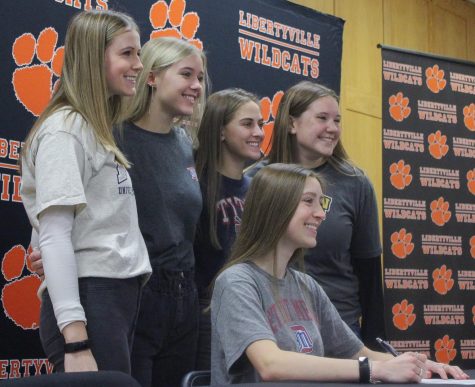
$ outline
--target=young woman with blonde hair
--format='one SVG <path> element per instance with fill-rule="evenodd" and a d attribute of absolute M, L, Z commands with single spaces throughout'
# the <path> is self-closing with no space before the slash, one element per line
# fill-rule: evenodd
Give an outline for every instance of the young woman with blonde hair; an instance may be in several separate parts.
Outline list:
<path fill-rule="evenodd" d="M 130 171 L 136 197 L 140 228 L 148 250 L 153 273 L 143 292 L 132 354 L 132 375 L 144 386 L 178 386 L 185 374 L 195 368 L 199 312 L 198 299 L 194 276 L 195 259 L 193 252 L 193 240 L 202 205 L 202 199 L 193 157 L 192 139 L 185 126 L 197 125 L 204 105 L 206 82 L 206 59 L 203 53 L 187 42 L 173 38 L 159 38 L 148 42 L 142 47 L 141 56 L 144 68 L 137 81 L 137 93 L 131 102 L 128 120 L 118 138 L 119 146 L 132 164 Z"/>
<path fill-rule="evenodd" d="M 459 368 L 429 361 L 422 354 L 406 353 L 397 357 L 369 350 L 343 321 L 321 287 L 309 276 L 290 267 L 292 262 L 303 258 L 304 249 L 315 247 L 317 234 L 327 214 L 321 205 L 327 202 L 318 175 L 297 165 L 276 163 L 262 168 L 252 180 L 246 199 L 240 231 L 233 246 L 230 261 L 216 279 L 211 302 L 212 339 L 211 384 L 218 386 L 239 383 L 255 383 L 261 381 L 292 380 L 350 382 L 417 382 L 435 372 L 447 379 L 447 373 L 457 379 L 469 378 Z"/>
<path fill-rule="evenodd" d="M 22 155 L 22 180 L 21 195 L 31 223 L 39 235 L 39 245 L 43 259 L 46 289 L 42 295 L 40 336 L 45 352 L 57 371 L 119 370 L 130 373 L 130 353 L 142 284 L 151 270 L 145 245 L 138 226 L 136 205 L 130 178 L 127 171 L 129 163 L 114 141 L 112 127 L 119 122 L 123 112 L 123 96 L 134 96 L 137 75 L 143 67 L 139 59 L 140 43 L 138 28 L 130 16 L 111 11 L 91 11 L 77 14 L 71 21 L 66 34 L 64 60 L 60 84 L 52 99 L 29 133 Z"/>
<path fill-rule="evenodd" d="M 306 253 L 305 264 L 307 272 L 318 281 L 338 310 L 342 318 L 359 337 L 371 348 L 377 348 L 376 337 L 384 337 L 384 319 L 381 270 L 381 247 L 378 223 L 377 203 L 373 187 L 365 173 L 350 161 L 340 138 L 342 131 L 338 97 L 333 90 L 309 81 L 303 81 L 289 88 L 282 98 L 274 125 L 271 149 L 267 159 L 250 171 L 251 176 L 263 165 L 275 163 L 297 163 L 317 172 L 327 181 L 327 195 L 333 198 L 331 214 L 321 228 L 319 245 Z"/>
<path fill-rule="evenodd" d="M 197 369 L 210 369 L 211 341 L 211 328 L 209 306 L 211 294 L 209 290 L 212 280 L 227 260 L 233 242 L 240 225 L 245 196 L 250 183 L 250 178 L 242 175 L 246 163 L 257 161 L 260 157 L 260 147 L 263 137 L 262 125 L 263 121 L 258 98 L 253 94 L 244 90 L 232 88 L 219 91 L 209 96 L 198 132 L 199 146 L 196 153 L 196 167 L 203 198 L 203 207 L 195 240 L 194 249 L 196 260 L 196 279 L 200 301 L 200 321 L 197 364 Z"/>

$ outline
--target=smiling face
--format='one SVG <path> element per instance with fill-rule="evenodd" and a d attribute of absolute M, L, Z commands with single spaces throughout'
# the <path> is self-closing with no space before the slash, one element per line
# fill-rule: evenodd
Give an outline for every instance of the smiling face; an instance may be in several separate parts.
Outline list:
<path fill-rule="evenodd" d="M 297 153 L 299 162 L 316 167 L 322 164 L 332 155 L 341 135 L 340 119 L 341 119 L 338 103 L 332 96 L 325 96 L 312 102 L 304 113 L 297 117 L 292 117 L 292 126 L 289 133 L 296 135 Z"/>
<path fill-rule="evenodd" d="M 109 95 L 132 96 L 136 94 L 136 82 L 137 76 L 143 67 L 139 57 L 141 47 L 140 42 L 140 36 L 136 30 L 128 30 L 114 37 L 105 50 L 105 69 L 106 79 Z"/>
<path fill-rule="evenodd" d="M 149 85 L 157 88 L 152 101 L 152 109 L 158 109 L 173 118 L 192 115 L 194 108 L 203 89 L 204 75 L 203 61 L 198 55 L 192 54 L 177 62 L 155 76 L 152 72 L 150 76 Z"/>
<path fill-rule="evenodd" d="M 300 248 L 311 248 L 316 246 L 317 230 L 321 223 L 326 218 L 325 212 L 322 207 L 322 203 L 325 197 L 322 192 L 321 186 L 318 180 L 314 177 L 307 177 L 300 201 L 294 214 L 280 243 L 284 243 L 291 251 Z"/>
<path fill-rule="evenodd" d="M 263 120 L 260 108 L 254 101 L 249 101 L 241 106 L 234 114 L 232 120 L 221 130 L 222 152 L 223 159 L 233 159 L 239 162 L 255 161 L 261 157 L 260 145 L 263 139 L 263 129 L 262 131 Z"/>

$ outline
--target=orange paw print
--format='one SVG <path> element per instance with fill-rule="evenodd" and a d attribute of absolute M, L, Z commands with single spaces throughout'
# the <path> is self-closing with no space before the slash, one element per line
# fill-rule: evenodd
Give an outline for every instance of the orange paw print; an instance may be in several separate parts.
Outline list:
<path fill-rule="evenodd" d="M 414 305 L 409 303 L 405 298 L 401 303 L 397 303 L 393 306 L 392 310 L 393 316 L 393 323 L 395 327 L 401 330 L 407 330 L 414 322 L 417 316 L 413 313 L 414 309 Z"/>
<path fill-rule="evenodd" d="M 472 313 L 473 317 L 472 320 L 475 326 L 475 304 L 472 308 Z"/>
<path fill-rule="evenodd" d="M 440 67 L 436 64 L 432 67 L 428 67 L 425 72 L 426 76 L 426 84 L 429 89 L 434 93 L 438 93 L 445 88 L 446 84 L 446 80 L 444 78 L 445 73 L 444 70 L 438 68 Z"/>
<path fill-rule="evenodd" d="M 184 13 L 186 5 L 186 0 L 171 0 L 169 5 L 163 0 L 159 0 L 151 6 L 149 13 L 149 19 L 152 25 L 155 30 L 151 32 L 150 39 L 153 39 L 163 37 L 173 37 L 186 40 L 201 50 L 203 49 L 202 41 L 194 37 L 200 25 L 200 20 L 199 15 L 195 12 L 190 12 Z M 170 27 L 165 28 L 168 20 Z"/>
<path fill-rule="evenodd" d="M 261 147 L 266 156 L 270 152 L 272 144 L 271 143 L 275 117 L 276 117 L 279 105 L 284 93 L 283 91 L 277 91 L 274 95 L 271 102 L 270 97 L 265 97 L 260 100 L 261 112 L 263 117 L 264 125 L 263 124 L 264 138 Z"/>
<path fill-rule="evenodd" d="M 24 247 L 20 245 L 16 245 L 4 254 L 1 268 L 2 274 L 7 282 L 2 290 L 1 298 L 5 314 L 8 317 L 18 326 L 24 329 L 38 329 L 39 323 L 40 301 L 37 296 L 37 291 L 41 283 L 40 278 L 35 274 L 31 274 L 22 276 L 25 266 L 30 273 L 33 272 L 29 264 L 28 256 L 31 251 L 30 247 L 27 252 Z"/>
<path fill-rule="evenodd" d="M 39 116 L 47 105 L 52 96 L 53 91 L 57 86 L 57 82 L 53 85 L 53 75 L 60 77 L 63 63 L 64 53 L 64 47 L 60 47 L 56 49 L 58 38 L 58 34 L 54 28 L 49 27 L 42 30 L 36 41 L 32 33 L 25 33 L 18 37 L 13 44 L 12 51 L 13 59 L 18 67 L 13 73 L 12 82 L 16 97 L 23 105 L 27 110 L 35 116 Z M 32 64 L 35 54 L 41 64 Z"/>
<path fill-rule="evenodd" d="M 396 121 L 400 122 L 409 116 L 411 112 L 411 108 L 408 106 L 409 102 L 409 98 L 403 96 L 403 92 L 399 92 L 395 95 L 392 95 L 389 99 L 390 108 L 389 109 L 390 116 Z"/>
<path fill-rule="evenodd" d="M 441 266 L 441 269 L 437 268 L 433 271 L 432 276 L 434 281 L 433 284 L 435 291 L 442 295 L 448 294 L 446 293 L 451 290 L 454 284 L 454 280 L 451 278 L 452 274 L 452 270 L 447 268 L 445 264 Z"/>
<path fill-rule="evenodd" d="M 451 211 L 449 211 L 449 202 L 445 201 L 443 197 L 439 197 L 437 200 L 433 200 L 430 205 L 431 213 L 431 218 L 434 223 L 439 226 L 443 226 L 450 220 L 451 216 Z"/>
<path fill-rule="evenodd" d="M 414 246 L 412 242 L 412 233 L 406 233 L 406 229 L 403 228 L 398 231 L 392 233 L 390 238 L 392 243 L 391 248 L 392 253 L 397 257 L 401 259 L 405 258 L 413 252 Z"/>
<path fill-rule="evenodd" d="M 475 259 L 475 235 L 474 235 L 470 238 L 469 242 L 470 246 L 470 251 L 471 257 Z"/>
<path fill-rule="evenodd" d="M 448 364 L 455 358 L 457 352 L 455 348 L 454 350 L 455 340 L 453 339 L 449 339 L 449 335 L 444 335 L 442 339 L 436 340 L 434 347 L 436 352 L 435 353 L 436 360 L 441 363 Z"/>
<path fill-rule="evenodd" d="M 396 163 L 392 163 L 389 169 L 391 174 L 390 179 L 391 184 L 397 189 L 401 190 L 408 186 L 412 181 L 412 175 L 410 174 L 411 168 L 410 164 L 405 164 L 404 160 L 400 160 Z"/>
<path fill-rule="evenodd" d="M 464 119 L 464 123 L 467 128 L 472 131 L 475 131 L 475 103 L 471 103 L 470 105 L 464 107 L 463 109 Z"/>
<path fill-rule="evenodd" d="M 440 130 L 438 130 L 434 133 L 432 133 L 428 136 L 429 148 L 429 154 L 436 159 L 440 159 L 446 155 L 449 149 L 448 145 L 446 145 L 447 139 L 447 135 L 442 135 Z"/>
<path fill-rule="evenodd" d="M 468 171 L 466 175 L 467 181 L 467 187 L 470 193 L 474 195 L 475 195 L 475 168 L 473 169 Z"/>

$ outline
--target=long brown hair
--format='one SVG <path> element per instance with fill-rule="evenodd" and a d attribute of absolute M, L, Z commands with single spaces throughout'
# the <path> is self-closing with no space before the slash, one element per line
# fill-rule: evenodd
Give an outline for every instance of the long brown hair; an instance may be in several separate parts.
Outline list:
<path fill-rule="evenodd" d="M 202 235 L 202 230 L 198 229 L 197 237 L 209 238 L 213 247 L 220 250 L 221 248 L 217 235 L 217 215 L 216 204 L 218 200 L 221 188 L 221 176 L 218 171 L 219 165 L 222 155 L 222 147 L 221 134 L 222 130 L 234 117 L 239 108 L 250 101 L 255 102 L 259 107 L 259 100 L 254 94 L 238 88 L 232 88 L 219 91 L 209 96 L 197 134 L 199 146 L 196 152 L 196 170 L 201 186 L 206 188 L 205 203 L 204 203 L 208 213 L 209 229 L 209 235 Z"/>
<path fill-rule="evenodd" d="M 67 29 L 65 40 L 64 62 L 58 89 L 45 109 L 33 126 L 28 134 L 22 154 L 26 155 L 38 129 L 45 120 L 55 112 L 64 107 L 70 108 L 71 113 L 79 113 L 87 123 L 93 129 L 96 139 L 105 149 L 114 153 L 118 162 L 127 167 L 129 166 L 127 159 L 117 146 L 112 131 L 113 126 L 119 123 L 123 115 L 123 97 L 116 95 L 109 97 L 105 71 L 105 50 L 115 37 L 127 31 L 132 30 L 139 32 L 137 25 L 131 17 L 125 14 L 108 10 L 97 11 L 92 10 L 79 13 L 72 18 Z"/>
<path fill-rule="evenodd" d="M 316 173 L 301 166 L 293 164 L 274 163 L 264 167 L 254 176 L 247 194 L 240 229 L 232 249 L 229 262 L 225 265 L 222 271 L 231 266 L 241 262 L 251 261 L 255 258 L 265 256 L 270 252 L 274 252 L 274 260 L 276 259 L 275 252 L 279 241 L 286 231 L 299 203 L 308 177 L 315 177 L 322 186 L 320 177 Z M 289 263 L 297 261 L 303 265 L 304 248 L 295 249 Z M 274 261 L 274 268 L 277 266 Z"/>
<path fill-rule="evenodd" d="M 274 124 L 272 139 L 272 147 L 268 157 L 269 163 L 298 163 L 297 147 L 296 136 L 290 132 L 292 122 L 292 118 L 298 118 L 305 112 L 314 101 L 324 97 L 332 97 L 339 103 L 338 95 L 332 90 L 322 85 L 308 81 L 302 81 L 291 87 L 287 90 L 282 98 Z M 355 169 L 342 143 L 340 138 L 332 155 L 327 161 L 339 170 L 348 174 L 348 168 L 344 168 L 350 166 L 351 171 Z"/>

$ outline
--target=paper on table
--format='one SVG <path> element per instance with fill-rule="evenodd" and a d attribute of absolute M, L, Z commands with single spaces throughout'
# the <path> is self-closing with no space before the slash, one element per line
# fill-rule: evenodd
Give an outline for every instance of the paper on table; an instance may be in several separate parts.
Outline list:
<path fill-rule="evenodd" d="M 462 380 L 450 379 L 422 379 L 420 383 L 425 384 L 436 384 L 455 385 L 475 385 L 475 379 Z"/>

